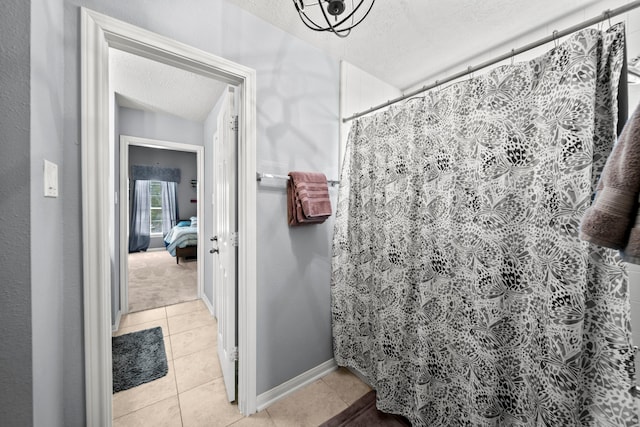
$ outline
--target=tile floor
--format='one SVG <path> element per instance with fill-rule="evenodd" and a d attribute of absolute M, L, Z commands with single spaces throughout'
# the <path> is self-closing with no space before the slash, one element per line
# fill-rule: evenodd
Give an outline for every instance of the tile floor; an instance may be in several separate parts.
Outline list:
<path fill-rule="evenodd" d="M 216 350 L 217 324 L 202 301 L 198 300 L 129 314 L 122 318 L 119 329 L 114 336 L 158 326 L 162 327 L 169 368 L 168 373 L 165 377 L 113 395 L 113 427 L 137 426 L 172 427 L 256 426 L 285 427 L 317 426 L 343 410 L 371 389 L 346 369 L 339 369 L 282 399 L 261 412 L 245 418 L 238 412 L 237 405 L 228 403 Z"/>

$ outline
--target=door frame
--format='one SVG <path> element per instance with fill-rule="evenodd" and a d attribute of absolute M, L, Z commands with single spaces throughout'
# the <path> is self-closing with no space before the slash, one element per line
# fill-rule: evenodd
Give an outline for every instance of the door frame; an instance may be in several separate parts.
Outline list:
<path fill-rule="evenodd" d="M 128 314 L 128 281 L 128 247 L 130 208 L 129 185 L 129 147 L 134 146 L 194 153 L 196 154 L 196 168 L 197 192 L 196 200 L 198 200 L 196 216 L 204 221 L 204 211 L 203 207 L 204 195 L 203 175 L 204 167 L 204 146 L 168 141 L 144 138 L 126 135 L 120 135 L 120 158 L 119 162 L 120 178 L 119 198 L 120 232 L 120 272 L 120 314 Z M 201 298 L 203 294 L 204 273 L 203 262 L 197 262 L 197 297 Z M 199 243 L 197 247 L 197 260 L 205 260 L 203 245 L 204 237 L 200 225 L 197 229 L 197 238 Z"/>
<path fill-rule="evenodd" d="M 239 354 L 238 383 L 238 403 L 241 414 L 248 415 L 256 412 L 256 328 L 256 179 L 256 74 L 254 70 L 185 44 L 85 8 L 81 8 L 81 128 L 83 272 L 86 420 L 88 426 L 112 426 L 111 320 L 111 268 L 109 226 L 113 221 L 110 189 L 109 152 L 115 142 L 109 138 L 109 48 L 115 48 L 233 84 L 239 88 L 238 175 L 238 347 Z"/>
<path fill-rule="evenodd" d="M 237 228 L 237 192 L 233 191 L 237 181 L 237 160 L 231 160 L 231 156 L 237 157 L 236 131 L 233 124 L 235 115 L 235 90 L 228 86 L 226 93 L 222 96 L 221 106 L 216 118 L 217 125 L 214 137 L 213 151 L 210 155 L 212 162 L 214 184 L 212 202 L 217 207 L 214 228 L 217 241 L 215 245 L 218 249 L 214 264 L 215 289 L 216 297 L 215 308 L 218 321 L 217 344 L 217 351 L 228 400 L 236 401 L 237 388 L 235 382 L 237 367 L 237 357 L 236 314 L 237 310 L 236 299 L 235 278 L 237 274 L 237 253 L 232 236 Z"/>

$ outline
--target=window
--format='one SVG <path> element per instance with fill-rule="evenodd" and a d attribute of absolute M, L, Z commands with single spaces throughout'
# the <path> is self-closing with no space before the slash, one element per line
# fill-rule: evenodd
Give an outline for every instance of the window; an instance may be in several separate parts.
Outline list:
<path fill-rule="evenodd" d="M 161 235 L 163 231 L 162 208 L 162 186 L 160 181 L 150 181 L 149 185 L 150 203 L 150 231 L 151 235 Z"/>

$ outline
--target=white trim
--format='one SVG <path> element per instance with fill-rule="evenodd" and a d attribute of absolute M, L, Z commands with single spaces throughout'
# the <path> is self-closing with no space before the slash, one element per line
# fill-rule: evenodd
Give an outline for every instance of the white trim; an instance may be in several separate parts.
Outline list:
<path fill-rule="evenodd" d="M 185 152 L 196 153 L 197 179 L 199 183 L 203 182 L 202 175 L 204 168 L 204 146 L 168 141 L 144 138 L 126 135 L 120 135 L 120 195 L 127 195 L 121 200 L 120 219 L 120 255 L 120 294 L 121 310 L 124 314 L 128 313 L 128 235 L 129 199 L 128 195 L 129 165 L 128 153 L 130 145 L 157 149 L 164 149 Z M 197 265 L 197 295 L 199 299 L 204 293 L 204 265 L 200 261 Z M 200 201 L 204 201 L 204 186 L 198 185 L 196 198 Z M 204 260 L 204 245 L 198 243 L 197 252 L 197 256 L 199 260 Z M 203 218 L 204 212 L 203 202 L 197 204 L 197 218 Z M 198 242 L 203 242 L 202 228 L 198 227 Z M 162 236 L 162 232 L 155 236 Z M 127 226 L 122 226 L 124 221 Z M 157 250 L 164 250 L 162 247 Z"/>
<path fill-rule="evenodd" d="M 103 30 L 84 10 L 81 16 L 81 81 L 81 124 L 82 193 L 83 275 L 84 332 L 85 354 L 85 377 L 86 419 L 88 427 L 111 426 L 112 420 L 111 396 L 112 392 L 111 353 L 110 288 L 109 219 L 111 208 L 109 204 L 108 181 L 109 161 L 109 121 L 104 118 L 109 117 L 108 82 L 108 45 L 105 40 Z"/>
<path fill-rule="evenodd" d="M 294 392 L 310 384 L 337 369 L 338 367 L 334 359 L 331 359 L 301 374 L 270 390 L 261 394 L 257 398 L 257 410 L 261 411 Z"/>
<path fill-rule="evenodd" d="M 201 299 L 213 317 L 216 317 L 215 312 L 215 311 L 212 304 L 208 299 L 205 293 L 203 293 L 203 294 L 200 299 Z"/>
<path fill-rule="evenodd" d="M 120 309 L 124 314 L 128 314 L 128 267 L 129 243 L 128 239 L 129 231 L 129 205 L 130 201 L 129 194 L 128 171 L 128 147 L 126 142 L 119 136 L 120 152 L 119 175 L 120 186 L 119 187 L 119 192 L 120 242 L 120 246 L 119 250 L 120 258 L 119 268 L 120 280 Z"/>
<path fill-rule="evenodd" d="M 240 92 L 238 113 L 239 118 L 238 141 L 238 199 L 238 266 L 237 270 L 238 278 L 238 349 L 240 356 L 238 363 L 239 374 L 238 381 L 238 403 L 241 414 L 248 415 L 255 413 L 257 409 L 257 262 L 256 248 L 257 244 L 257 195 L 256 168 L 256 75 L 255 70 L 248 70 L 243 79 L 243 84 L 239 86 Z"/>
<path fill-rule="evenodd" d="M 256 74 L 253 70 L 195 48 L 87 9 L 81 7 L 81 58 L 82 188 L 84 328 L 85 356 L 86 423 L 88 427 L 108 427 L 112 425 L 112 407 L 110 292 L 109 226 L 110 212 L 108 184 L 109 178 L 109 146 L 115 142 L 109 140 L 109 126 L 108 47 L 115 48 L 217 79 L 238 86 L 240 90 L 240 114 L 238 176 L 239 241 L 238 278 L 238 330 L 240 354 L 238 380 L 239 409 L 244 416 L 256 412 L 256 351 L 257 329 L 256 296 L 257 292 L 256 277 Z"/>
<path fill-rule="evenodd" d="M 113 326 L 112 327 L 112 332 L 116 332 L 119 328 L 119 325 L 121 320 L 122 314 L 120 310 L 118 310 L 116 314 L 116 318 Z"/>

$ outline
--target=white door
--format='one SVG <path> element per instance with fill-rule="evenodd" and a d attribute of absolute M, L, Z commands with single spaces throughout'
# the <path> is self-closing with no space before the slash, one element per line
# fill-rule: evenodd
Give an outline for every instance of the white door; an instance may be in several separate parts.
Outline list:
<path fill-rule="evenodd" d="M 237 284 L 236 277 L 237 253 L 237 201 L 236 197 L 237 179 L 237 133 L 235 122 L 234 93 L 230 87 L 218 117 L 218 138 L 214 148 L 215 182 L 214 206 L 216 230 L 212 247 L 216 296 L 216 312 L 218 324 L 218 354 L 229 401 L 236 401 L 236 366 L 237 362 L 236 309 Z"/>

